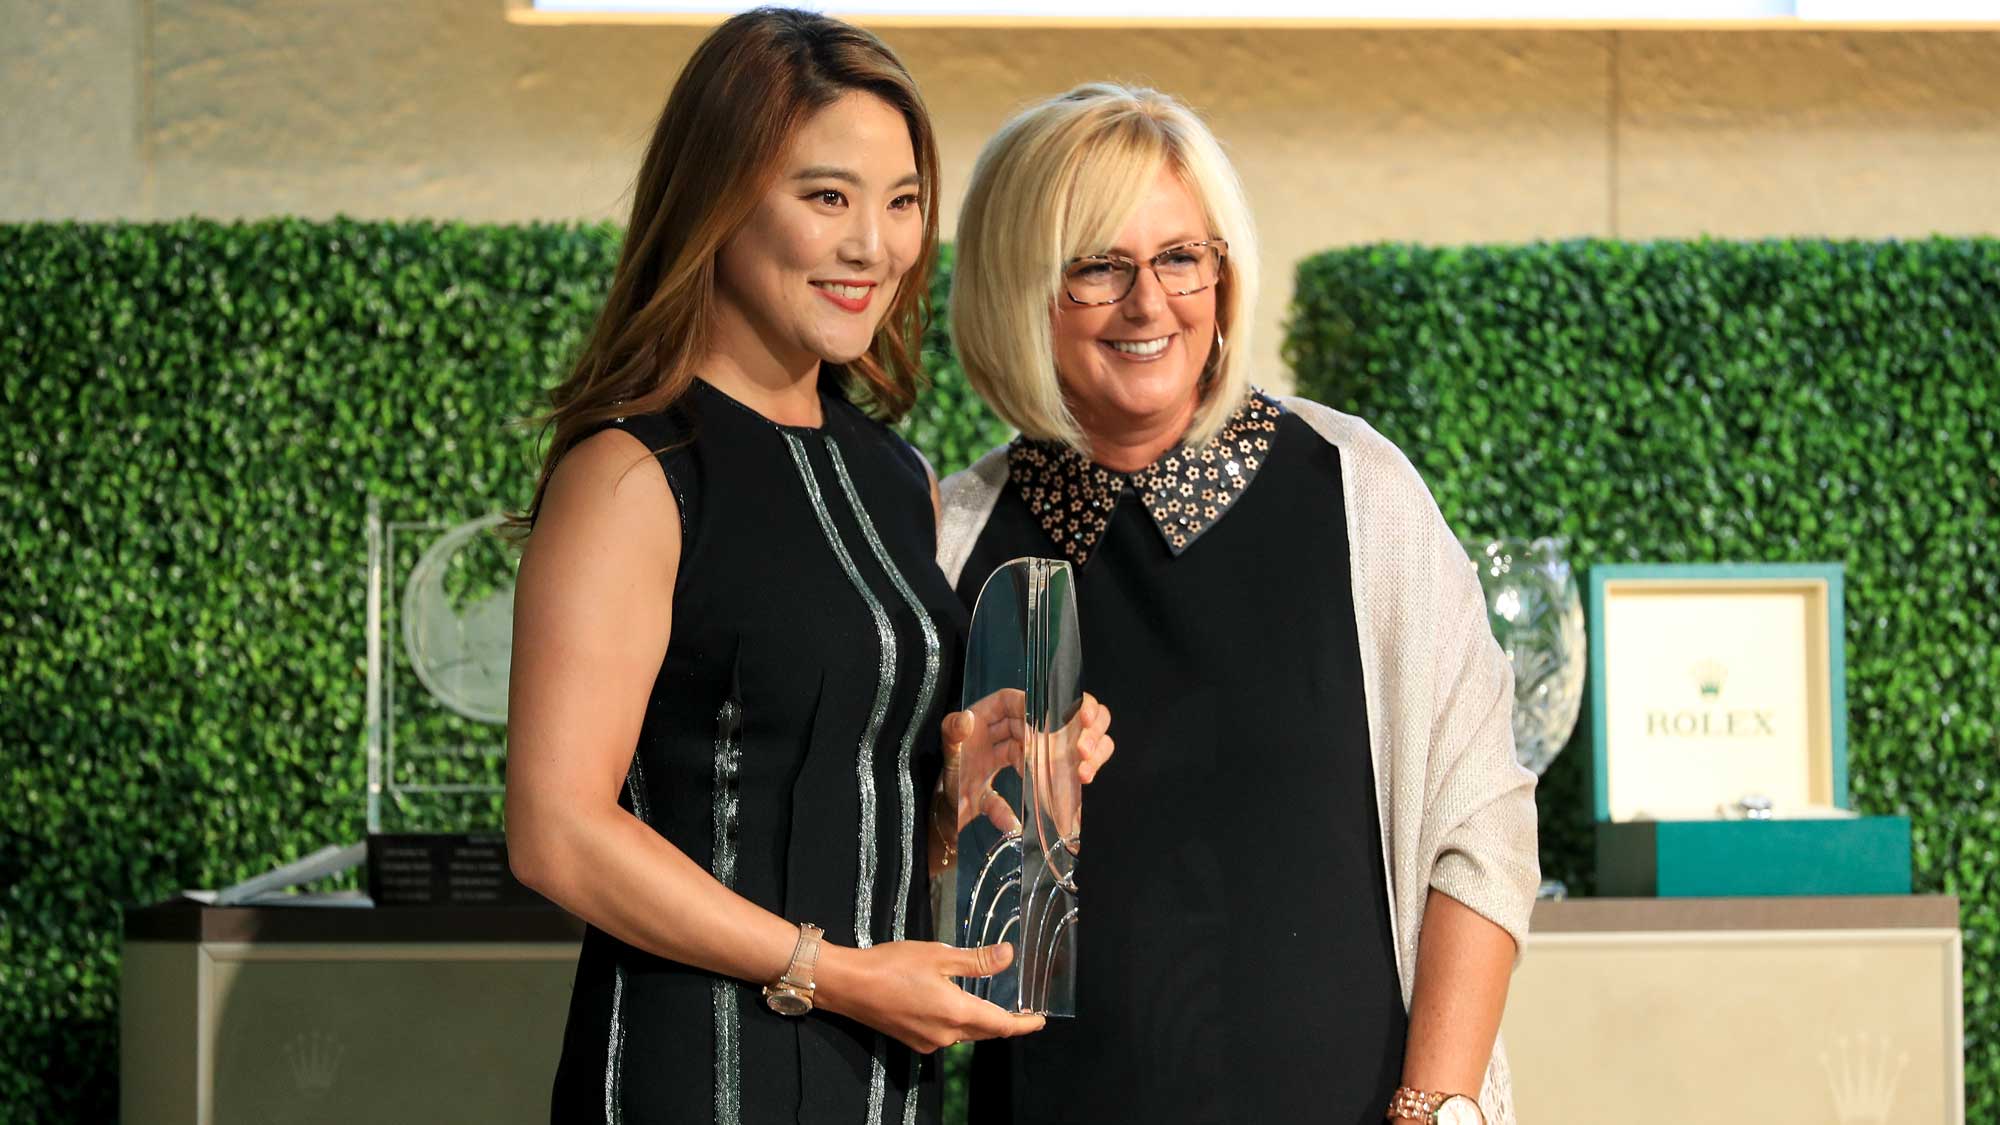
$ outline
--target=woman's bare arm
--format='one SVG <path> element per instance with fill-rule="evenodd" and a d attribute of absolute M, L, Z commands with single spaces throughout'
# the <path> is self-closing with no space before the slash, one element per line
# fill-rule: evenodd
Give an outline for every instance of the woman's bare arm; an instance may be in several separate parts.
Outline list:
<path fill-rule="evenodd" d="M 592 436 L 565 456 L 553 476 L 521 563 L 516 593 L 509 732 L 507 816 L 510 861 L 522 882 L 626 943 L 683 963 L 749 980 L 772 980 L 785 971 L 796 936 L 795 926 L 733 893 L 618 803 L 650 693 L 665 653 L 680 546 L 679 514 L 669 487 L 642 442 L 614 429 Z"/>
<path fill-rule="evenodd" d="M 1498 1032 L 1516 952 L 1514 941 L 1507 931 L 1451 897 L 1434 889 L 1429 892 L 1419 942 L 1402 1083 L 1419 1090 L 1464 1094 L 1477 1100 Z"/>

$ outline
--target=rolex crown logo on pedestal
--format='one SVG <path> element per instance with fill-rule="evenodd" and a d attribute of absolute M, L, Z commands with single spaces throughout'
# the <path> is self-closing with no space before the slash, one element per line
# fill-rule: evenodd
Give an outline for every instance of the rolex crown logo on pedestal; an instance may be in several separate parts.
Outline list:
<path fill-rule="evenodd" d="M 1908 1050 L 1898 1051 L 1888 1037 L 1860 1033 L 1838 1038 L 1831 1049 L 1820 1054 L 1819 1058 L 1828 1078 L 1834 1121 L 1841 1125 L 1885 1125 L 1892 1120 L 1896 1092 L 1910 1059 Z"/>
<path fill-rule="evenodd" d="M 295 1087 L 300 1093 L 310 1096 L 323 1095 L 331 1089 L 336 1079 L 345 1048 L 338 1038 L 330 1033 L 314 1031 L 294 1036 L 283 1048 Z"/>

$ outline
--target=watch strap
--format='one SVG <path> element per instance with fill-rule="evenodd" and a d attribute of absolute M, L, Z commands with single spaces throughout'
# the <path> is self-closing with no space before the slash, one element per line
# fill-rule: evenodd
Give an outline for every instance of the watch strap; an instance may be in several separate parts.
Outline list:
<path fill-rule="evenodd" d="M 1407 1119 L 1423 1122 L 1427 1125 L 1436 1121 L 1440 1110 L 1449 1100 L 1460 1098 L 1477 1106 L 1477 1100 L 1467 1095 L 1436 1091 L 1422 1091 L 1412 1087 L 1401 1086 L 1395 1092 L 1385 1112 L 1385 1118 L 1390 1120 Z"/>
<path fill-rule="evenodd" d="M 777 980 L 776 984 L 810 993 L 814 988 L 814 976 L 824 930 L 810 923 L 799 923 L 799 935 L 787 967 Z"/>
<path fill-rule="evenodd" d="M 1401 1086 L 1394 1093 L 1385 1113 L 1385 1119 L 1413 1119 L 1428 1123 L 1432 1120 L 1437 1109 L 1448 1095 L 1438 1092 L 1424 1092 L 1408 1086 Z"/>
<path fill-rule="evenodd" d="M 799 923 L 799 934 L 791 957 L 782 975 L 762 990 L 767 1006 L 781 1015 L 792 1017 L 802 1016 L 814 1008 L 815 990 L 814 974 L 823 931 L 808 923 Z"/>

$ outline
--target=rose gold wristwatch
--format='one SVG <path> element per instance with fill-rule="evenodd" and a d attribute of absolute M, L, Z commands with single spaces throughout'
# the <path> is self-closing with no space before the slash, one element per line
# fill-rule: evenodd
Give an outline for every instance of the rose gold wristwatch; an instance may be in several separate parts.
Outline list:
<path fill-rule="evenodd" d="M 1422 1091 L 1406 1086 L 1397 1089 L 1385 1113 L 1389 1120 L 1407 1119 L 1421 1122 L 1425 1125 L 1485 1125 L 1483 1114 L 1474 1098 L 1465 1095 Z"/>
<path fill-rule="evenodd" d="M 786 1016 L 801 1016 L 813 1010 L 815 992 L 814 973 L 824 931 L 809 923 L 800 923 L 798 940 L 786 970 L 773 984 L 765 986 L 763 994 L 767 1004 L 773 1011 Z"/>

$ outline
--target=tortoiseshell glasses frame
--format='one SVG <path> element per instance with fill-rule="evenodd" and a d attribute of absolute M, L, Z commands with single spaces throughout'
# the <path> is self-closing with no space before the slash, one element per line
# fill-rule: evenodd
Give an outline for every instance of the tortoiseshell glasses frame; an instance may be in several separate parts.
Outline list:
<path fill-rule="evenodd" d="M 1091 255 L 1073 259 L 1064 265 L 1062 274 L 1064 294 L 1078 306 L 1114 305 L 1129 295 L 1136 284 L 1141 264 L 1152 271 L 1168 296 L 1186 296 L 1210 288 L 1219 281 L 1229 245 L 1225 239 L 1209 239 L 1178 244 L 1165 249 L 1142 262 L 1117 254 Z"/>

